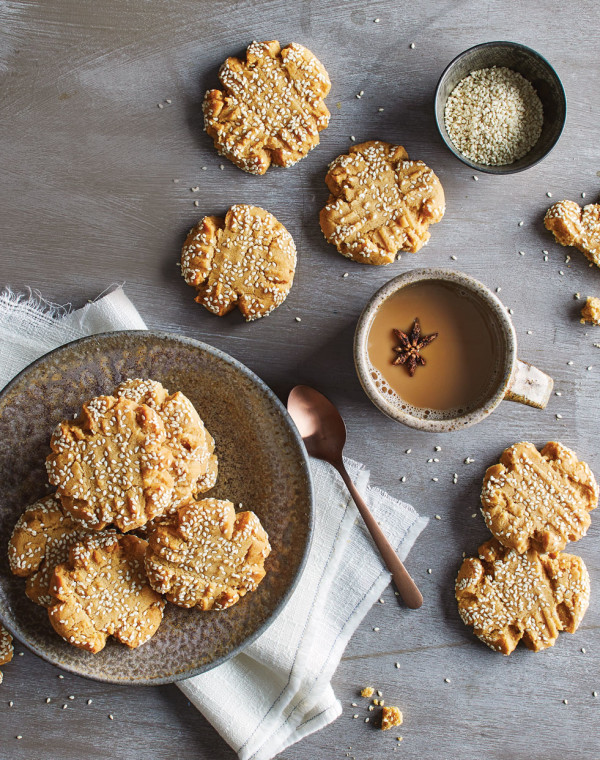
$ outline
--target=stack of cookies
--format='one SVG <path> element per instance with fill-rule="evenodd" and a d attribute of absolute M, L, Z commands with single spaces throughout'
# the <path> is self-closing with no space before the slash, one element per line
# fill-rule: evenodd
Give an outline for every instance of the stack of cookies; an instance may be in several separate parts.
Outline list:
<path fill-rule="evenodd" d="M 582 558 L 562 552 L 568 542 L 580 539 L 590 526 L 590 513 L 598 504 L 598 485 L 588 465 L 578 460 L 574 452 L 557 442 L 550 442 L 539 452 L 532 443 L 522 442 L 514 445 L 504 451 L 498 464 L 488 468 L 484 479 L 481 497 L 484 518 L 494 538 L 479 547 L 478 557 L 464 559 L 456 581 L 456 595 L 460 616 L 489 647 L 508 656 L 521 641 L 535 652 L 554 645 L 560 630 L 575 632 L 584 616 L 590 598 L 590 579 Z"/>
<path fill-rule="evenodd" d="M 231 501 L 199 498 L 216 484 L 218 466 L 214 442 L 190 400 L 180 392 L 170 394 L 158 381 L 135 379 L 121 383 L 110 396 L 99 396 L 86 403 L 77 419 L 60 423 L 51 437 L 51 453 L 47 458 L 48 478 L 57 491 L 28 507 L 16 523 L 9 545 L 9 560 L 12 573 L 27 578 L 25 592 L 32 601 L 47 608 L 50 622 L 57 633 L 74 646 L 96 653 L 104 647 L 109 634 L 133 649 L 148 640 L 160 626 L 166 601 L 188 608 L 225 609 L 256 588 L 265 575 L 264 562 L 270 551 L 268 536 L 253 512 L 236 513 Z"/>

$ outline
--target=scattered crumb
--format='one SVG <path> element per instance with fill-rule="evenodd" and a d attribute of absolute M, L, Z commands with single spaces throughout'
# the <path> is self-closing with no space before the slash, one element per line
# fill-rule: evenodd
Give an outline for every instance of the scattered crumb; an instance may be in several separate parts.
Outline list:
<path fill-rule="evenodd" d="M 370 698 L 375 693 L 375 689 L 372 687 L 365 687 L 361 690 L 360 695 L 363 697 Z"/>
<path fill-rule="evenodd" d="M 382 708 L 381 721 L 381 730 L 388 730 L 392 727 L 402 725 L 403 721 L 403 715 L 399 708 L 394 706 L 387 706 Z"/>

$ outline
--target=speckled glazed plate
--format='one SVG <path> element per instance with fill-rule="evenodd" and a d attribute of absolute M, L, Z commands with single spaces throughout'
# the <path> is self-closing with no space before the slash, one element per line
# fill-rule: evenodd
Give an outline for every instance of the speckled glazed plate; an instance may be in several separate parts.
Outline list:
<path fill-rule="evenodd" d="M 165 333 L 126 331 L 83 338 L 49 353 L 25 369 L 0 393 L 0 620 L 21 641 L 41 657 L 69 671 L 103 681 L 132 684 L 157 684 L 170 682 L 206 671 L 234 655 L 263 631 L 282 608 L 299 579 L 309 547 L 312 525 L 312 490 L 306 453 L 302 442 L 283 405 L 258 377 L 230 356 L 198 341 Z M 45 609 L 32 603 L 24 594 L 24 580 L 11 575 L 7 559 L 7 545 L 13 526 L 24 507 L 48 492 L 44 463 L 52 430 L 59 420 L 72 417 L 90 397 L 111 392 L 118 383 L 129 377 L 153 378 L 172 391 L 180 390 L 191 399 L 215 439 L 219 463 L 218 485 L 207 495 L 226 498 L 256 512 L 268 532 L 273 551 L 266 561 L 267 574 L 258 589 L 227 610 L 204 612 L 167 605 L 163 622 L 154 637 L 134 651 L 110 639 L 103 651 L 93 655 L 66 644 L 51 628 Z"/>

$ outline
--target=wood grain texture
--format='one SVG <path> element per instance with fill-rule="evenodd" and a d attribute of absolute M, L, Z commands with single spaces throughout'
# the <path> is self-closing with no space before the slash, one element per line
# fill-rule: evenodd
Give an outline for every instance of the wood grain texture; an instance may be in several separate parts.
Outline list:
<path fill-rule="evenodd" d="M 478 642 L 459 620 L 452 590 L 462 551 L 473 552 L 488 535 L 477 508 L 482 474 L 508 444 L 527 438 L 538 445 L 555 438 L 572 447 L 600 474 L 597 434 L 599 416 L 600 330 L 579 325 L 573 293 L 600 295 L 600 275 L 578 252 L 561 249 L 543 229 L 542 216 L 550 203 L 563 198 L 597 200 L 600 193 L 598 142 L 598 11 L 594 2 L 412 2 L 395 0 L 372 3 L 268 0 L 263 2 L 162 2 L 3 1 L 0 5 L 1 230 L 0 283 L 35 288 L 52 300 L 80 305 L 114 282 L 122 282 L 150 327 L 173 330 L 210 342 L 247 364 L 283 397 L 295 382 L 315 384 L 338 404 L 348 423 L 348 455 L 368 462 L 374 483 L 408 500 L 432 520 L 406 562 L 425 595 L 425 606 L 416 613 L 398 608 L 390 588 L 351 640 L 333 683 L 345 711 L 334 724 L 283 753 L 285 760 L 383 757 L 512 760 L 600 757 L 600 676 L 600 519 L 595 514 L 589 534 L 572 549 L 586 560 L 592 580 L 592 604 L 577 635 L 561 635 L 555 648 L 536 655 L 521 650 L 504 659 Z M 385 419 L 362 393 L 352 363 L 352 336 L 357 317 L 370 295 L 393 275 L 417 265 L 454 266 L 496 289 L 514 315 L 522 357 L 554 376 L 557 392 L 544 412 L 506 402 L 479 426 L 448 435 L 426 435 Z M 228 760 L 235 755 L 174 686 L 136 689 L 107 686 L 65 675 L 27 652 L 5 668 L 0 694 L 0 758 L 15 760 L 130 758 Z M 476 42 L 510 38 L 534 47 L 555 66 L 567 92 L 569 120 L 552 156 L 523 174 L 505 177 L 474 176 L 442 146 L 433 121 L 433 89 L 442 70 L 455 55 Z M 294 167 L 252 178 L 218 156 L 202 130 L 200 102 L 225 56 L 242 52 L 253 38 L 303 42 L 324 62 L 334 86 L 327 101 L 333 116 L 318 148 Z M 316 219 L 328 194 L 323 179 L 328 162 L 348 148 L 350 137 L 398 142 L 434 168 L 446 190 L 447 213 L 424 250 L 387 267 L 372 268 L 342 259 L 322 238 Z M 175 264 L 186 232 L 203 214 L 221 214 L 234 202 L 255 203 L 272 211 L 294 236 L 299 254 L 296 282 L 285 304 L 268 318 L 247 326 L 236 313 L 219 320 L 196 305 Z M 402 744 L 364 724 L 365 707 L 351 708 L 359 687 L 368 683 L 382 689 L 388 704 L 399 704 L 405 715 Z M 426 463 L 440 444 L 439 463 Z"/>

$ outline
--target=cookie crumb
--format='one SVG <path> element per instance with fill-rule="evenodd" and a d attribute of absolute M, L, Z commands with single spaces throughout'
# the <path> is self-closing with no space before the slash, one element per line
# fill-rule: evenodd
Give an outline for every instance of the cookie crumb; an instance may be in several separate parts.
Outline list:
<path fill-rule="evenodd" d="M 360 695 L 363 697 L 370 698 L 375 693 L 375 689 L 372 687 L 365 687 L 361 690 Z"/>
<path fill-rule="evenodd" d="M 388 730 L 392 727 L 402 725 L 403 721 L 403 715 L 399 708 L 395 706 L 386 706 L 382 708 L 381 719 L 381 730 Z"/>

